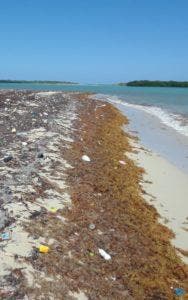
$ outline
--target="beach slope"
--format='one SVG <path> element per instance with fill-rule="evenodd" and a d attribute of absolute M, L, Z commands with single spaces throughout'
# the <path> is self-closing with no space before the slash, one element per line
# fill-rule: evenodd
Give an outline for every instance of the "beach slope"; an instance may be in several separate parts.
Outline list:
<path fill-rule="evenodd" d="M 1 159 L 0 163 L 1 205 L 2 222 L 1 227 L 1 243 L 0 257 L 1 283 L 0 294 L 2 299 L 73 299 L 175 299 L 175 289 L 180 287 L 187 291 L 187 266 L 183 263 L 171 241 L 174 236 L 173 232 L 158 222 L 159 215 L 156 209 L 145 201 L 145 191 L 142 185 L 144 170 L 127 154 L 134 151 L 130 142 L 131 136 L 123 130 L 123 125 L 128 124 L 128 120 L 113 105 L 93 99 L 91 95 L 75 93 L 45 92 L 2 91 L 0 95 L 1 133 L 2 137 L 0 147 Z"/>

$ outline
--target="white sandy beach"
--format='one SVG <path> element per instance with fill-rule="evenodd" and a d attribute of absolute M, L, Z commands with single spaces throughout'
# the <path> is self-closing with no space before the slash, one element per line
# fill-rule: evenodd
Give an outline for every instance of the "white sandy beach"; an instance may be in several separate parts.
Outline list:
<path fill-rule="evenodd" d="M 125 129 L 140 139 L 139 143 L 132 143 L 136 150 L 140 150 L 135 154 L 129 154 L 136 162 L 140 166 L 144 168 L 146 172 L 144 175 L 143 187 L 146 192 L 145 198 L 150 204 L 154 205 L 161 217 L 159 221 L 167 226 L 175 233 L 175 237 L 172 241 L 174 246 L 188 252 L 188 161 L 187 157 L 188 139 L 173 129 L 163 124 L 158 118 L 140 110 L 119 104 L 117 106 L 124 115 L 128 117 L 130 124 Z M 188 257 L 180 255 L 187 264 L 188 262 Z"/>
<path fill-rule="evenodd" d="M 174 247 L 180 248 L 186 251 L 188 250 L 188 181 L 188 175 L 169 162 L 165 159 L 151 151 L 145 150 L 139 145 L 135 145 L 137 151 L 139 147 L 139 150 L 137 154 L 131 154 L 131 157 L 135 160 L 137 164 L 145 169 L 144 179 L 143 186 L 147 194 L 145 197 L 148 202 L 154 205 L 161 216 L 160 221 L 171 229 L 172 229 L 175 234 L 175 239 L 172 240 L 172 243 L 176 246 Z M 188 258 L 181 255 L 184 261 L 188 264 Z"/>

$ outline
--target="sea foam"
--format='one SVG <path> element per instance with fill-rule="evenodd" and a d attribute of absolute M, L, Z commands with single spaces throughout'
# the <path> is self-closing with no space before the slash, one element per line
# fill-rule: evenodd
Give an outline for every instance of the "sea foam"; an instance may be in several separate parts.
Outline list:
<path fill-rule="evenodd" d="M 138 104 L 129 103 L 124 100 L 119 98 L 116 96 L 111 96 L 100 94 L 99 94 L 95 96 L 97 97 L 95 98 L 100 99 L 106 101 L 107 101 L 113 104 L 117 104 L 121 105 L 135 109 L 141 110 L 145 112 L 158 118 L 161 122 L 167 126 L 172 128 L 182 134 L 188 137 L 188 119 L 179 114 L 177 114 L 171 113 L 159 107 L 155 106 L 142 105 Z"/>

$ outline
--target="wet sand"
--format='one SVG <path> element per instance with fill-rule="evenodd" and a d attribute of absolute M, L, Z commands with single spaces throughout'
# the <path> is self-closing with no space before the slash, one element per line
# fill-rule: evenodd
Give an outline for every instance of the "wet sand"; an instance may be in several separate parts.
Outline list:
<path fill-rule="evenodd" d="M 142 184 L 147 193 L 144 197 L 147 201 L 155 206 L 160 215 L 160 221 L 171 229 L 175 233 L 175 237 L 172 242 L 176 247 L 182 249 L 186 252 L 188 252 L 188 203 L 187 199 L 188 193 L 188 174 L 182 171 L 162 157 L 155 153 L 144 149 L 141 145 L 135 143 L 136 150 L 138 150 L 138 154 L 131 154 L 131 156 L 139 165 L 145 169 L 144 180 Z M 186 256 L 182 256 L 183 260 L 188 264 L 188 259 Z"/>
<path fill-rule="evenodd" d="M 127 107 L 120 104 L 116 106 L 128 117 L 130 124 L 129 122 L 128 130 L 134 135 L 138 136 L 142 145 L 146 148 L 156 153 L 157 153 L 179 169 L 188 174 L 188 137 L 178 132 L 174 129 L 162 123 L 161 123 L 160 119 L 144 111 L 131 107 Z"/>
<path fill-rule="evenodd" d="M 139 148 L 138 154 L 131 156 L 137 163 L 145 169 L 146 173 L 144 176 L 146 182 L 143 183 L 143 187 L 149 195 L 145 196 L 146 200 L 154 205 L 161 216 L 160 221 L 171 229 L 175 234 L 175 238 L 171 241 L 176 247 L 182 249 L 188 254 L 188 217 L 187 213 L 188 209 L 188 203 L 187 199 L 188 191 L 188 160 L 187 156 L 188 142 L 188 138 L 169 127 L 161 123 L 158 118 L 140 110 L 132 107 L 127 107 L 121 104 L 116 105 L 129 119 L 129 126 L 124 129 L 140 138 L 139 141 L 135 146 L 138 151 Z M 187 264 L 188 260 L 187 256 L 183 256 L 183 259 Z M 152 182 L 152 184 L 148 184 L 147 182 Z"/>

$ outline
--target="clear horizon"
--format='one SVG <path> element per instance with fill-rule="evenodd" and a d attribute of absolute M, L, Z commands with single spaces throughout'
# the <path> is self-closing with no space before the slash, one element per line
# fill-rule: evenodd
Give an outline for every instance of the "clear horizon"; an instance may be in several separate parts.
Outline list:
<path fill-rule="evenodd" d="M 0 81 L 24 81 L 33 82 L 37 81 L 44 82 L 56 82 L 56 81 L 61 83 L 61 82 L 66 84 L 66 82 L 70 84 L 84 85 L 116 85 L 120 83 L 127 83 L 130 81 L 118 82 L 84 82 L 74 82 L 70 80 L 71 81 L 65 80 L 60 80 L 46 79 L 48 80 L 42 79 L 22 79 L 16 79 L 4 78 L 6 79 L 0 78 Z M 130 80 L 133 81 L 161 81 L 163 80 L 156 79 L 152 80 L 144 79 L 138 79 L 134 80 Z M 169 80 L 164 80 L 165 82 L 174 81 L 176 80 L 171 79 Z M 175 81 L 178 82 L 188 82 L 188 80 L 183 80 L 185 81 Z"/>
<path fill-rule="evenodd" d="M 88 0 L 75 0 L 70 3 L 60 0 L 48 1 L 22 0 L 13 4 L 2 2 L 1 7 L 0 17 L 1 33 L 1 46 L 0 50 L 1 62 L 0 78 L 15 80 L 47 80 L 70 81 L 82 83 L 98 83 L 107 84 L 137 80 L 165 80 L 188 81 L 188 62 L 187 58 L 188 42 L 187 36 L 188 26 L 187 14 L 188 8 L 188 2 L 184 0 L 180 4 L 177 0 L 152 2 L 148 0 L 141 1 L 137 0 L 119 0 L 115 1 L 111 0 L 94 1 Z"/>

